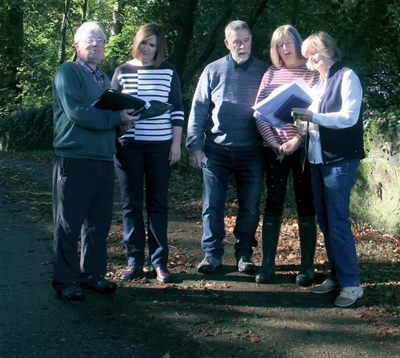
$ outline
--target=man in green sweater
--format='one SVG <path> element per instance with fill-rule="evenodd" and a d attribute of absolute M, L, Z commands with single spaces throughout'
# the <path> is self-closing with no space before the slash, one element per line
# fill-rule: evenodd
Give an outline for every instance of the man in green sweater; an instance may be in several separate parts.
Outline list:
<path fill-rule="evenodd" d="M 53 211 L 55 227 L 54 236 L 54 270 L 53 287 L 64 300 L 82 300 L 85 296 L 81 286 L 85 286 L 101 293 L 112 292 L 116 290 L 116 284 L 105 279 L 107 260 L 106 240 L 110 228 L 112 216 L 114 175 L 113 158 L 115 151 L 116 131 L 119 126 L 132 126 L 138 118 L 129 115 L 133 110 L 117 112 L 96 109 L 90 105 L 110 86 L 109 78 L 96 65 L 103 59 L 106 36 L 100 27 L 94 22 L 86 22 L 78 29 L 74 37 L 75 48 L 78 56 L 77 62 L 66 62 L 60 67 L 55 76 L 53 87 L 54 137 L 53 145 L 55 156 L 53 170 Z M 81 258 L 78 253 L 78 242 L 81 235 Z"/>

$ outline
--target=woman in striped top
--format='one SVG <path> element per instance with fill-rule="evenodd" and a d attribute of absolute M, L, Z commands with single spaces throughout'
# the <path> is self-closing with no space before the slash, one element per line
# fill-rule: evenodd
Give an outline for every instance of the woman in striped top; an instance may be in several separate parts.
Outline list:
<path fill-rule="evenodd" d="M 184 116 L 180 84 L 179 78 L 172 64 L 163 60 L 166 50 L 164 29 L 156 24 L 146 24 L 137 33 L 134 39 L 132 50 L 133 59 L 118 67 L 115 71 L 111 84 L 113 88 L 127 94 L 133 95 L 147 101 L 154 100 L 170 103 L 174 108 L 164 114 L 156 117 L 140 120 L 140 117 L 134 126 L 118 139 L 115 165 L 121 188 L 121 198 L 123 207 L 124 241 L 127 250 L 128 266 L 121 276 L 124 279 L 133 279 L 143 276 L 143 270 L 146 232 L 143 215 L 143 205 L 144 177 L 146 190 L 147 230 L 150 259 L 157 274 L 157 280 L 164 282 L 170 282 L 171 278 L 167 266 L 168 254 L 167 231 L 168 220 L 167 215 L 167 200 L 171 166 L 179 160 L 181 155 L 181 137 L 184 120 Z"/>
<path fill-rule="evenodd" d="M 295 126 L 290 124 L 280 129 L 271 126 L 261 120 L 256 120 L 257 127 L 263 138 L 264 150 L 263 156 L 266 164 L 266 173 L 267 195 L 263 221 L 262 240 L 263 261 L 261 269 L 257 273 L 255 280 L 259 283 L 269 283 L 275 271 L 275 258 L 281 226 L 288 177 L 292 170 L 294 192 L 296 200 L 301 248 L 301 269 L 296 278 L 296 283 L 302 286 L 311 285 L 314 275 L 314 269 L 313 265 L 316 241 L 316 224 L 309 164 L 307 163 L 303 172 L 301 162 L 301 147 L 303 143 L 303 139 Z M 269 67 L 261 82 L 257 98 L 257 103 L 268 97 L 272 91 L 280 86 L 294 81 L 299 78 L 303 78 L 306 83 L 311 86 L 317 83 L 319 76 L 319 72 L 308 70 L 305 64 L 305 60 L 301 55 L 301 49 L 302 39 L 296 29 L 290 25 L 284 25 L 277 28 L 272 35 L 270 53 L 273 65 Z"/>

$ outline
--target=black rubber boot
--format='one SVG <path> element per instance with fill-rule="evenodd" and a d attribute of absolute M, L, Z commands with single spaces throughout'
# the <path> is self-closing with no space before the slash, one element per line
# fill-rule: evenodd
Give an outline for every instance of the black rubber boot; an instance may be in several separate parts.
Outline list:
<path fill-rule="evenodd" d="M 299 275 L 296 276 L 296 284 L 302 286 L 309 286 L 313 283 L 314 275 L 314 259 L 316 244 L 317 233 L 316 220 L 315 216 L 311 216 L 307 217 L 299 217 L 298 220 L 299 232 L 301 248 L 301 269 Z"/>
<path fill-rule="evenodd" d="M 262 250 L 263 258 L 262 265 L 260 269 L 257 273 L 255 277 L 255 283 L 270 283 L 272 277 L 275 271 L 275 259 L 276 253 L 280 232 L 282 217 L 271 217 L 264 215 L 263 221 L 262 236 Z"/>

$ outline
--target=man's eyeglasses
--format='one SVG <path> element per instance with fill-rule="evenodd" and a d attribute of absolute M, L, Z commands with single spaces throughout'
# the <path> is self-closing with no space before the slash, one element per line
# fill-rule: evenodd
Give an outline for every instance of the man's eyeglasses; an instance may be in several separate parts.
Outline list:
<path fill-rule="evenodd" d="M 95 43 L 99 44 L 104 45 L 106 42 L 104 38 L 85 38 L 87 39 L 80 40 L 80 42 L 84 42 L 91 45 Z"/>

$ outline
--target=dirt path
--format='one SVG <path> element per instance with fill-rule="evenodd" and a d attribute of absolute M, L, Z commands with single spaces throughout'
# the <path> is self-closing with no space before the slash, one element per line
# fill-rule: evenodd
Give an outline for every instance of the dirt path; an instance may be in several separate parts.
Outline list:
<path fill-rule="evenodd" d="M 210 276 L 196 275 L 195 267 L 202 254 L 200 247 L 201 226 L 198 220 L 188 220 L 176 212 L 170 214 L 171 270 L 174 274 L 174 284 L 166 285 L 157 283 L 151 271 L 141 281 L 124 283 L 118 279 L 118 270 L 126 264 L 119 238 L 120 226 L 119 198 L 116 193 L 115 218 L 109 245 L 110 277 L 114 277 L 119 286 L 117 293 L 108 296 L 89 292 L 84 302 L 66 302 L 57 298 L 50 285 L 52 273 L 51 163 L 11 159 L 0 159 L 0 357 L 23 357 L 126 357 L 133 358 L 218 357 L 319 357 L 400 357 L 400 352 L 398 307 L 380 307 L 369 301 L 367 292 L 356 308 L 340 309 L 332 306 L 333 297 L 328 295 L 312 295 L 309 291 L 293 284 L 293 274 L 278 274 L 272 285 L 256 285 L 252 277 L 238 274 L 235 269 L 233 257 L 233 242 L 227 241 L 226 246 L 227 253 L 223 268 Z"/>

